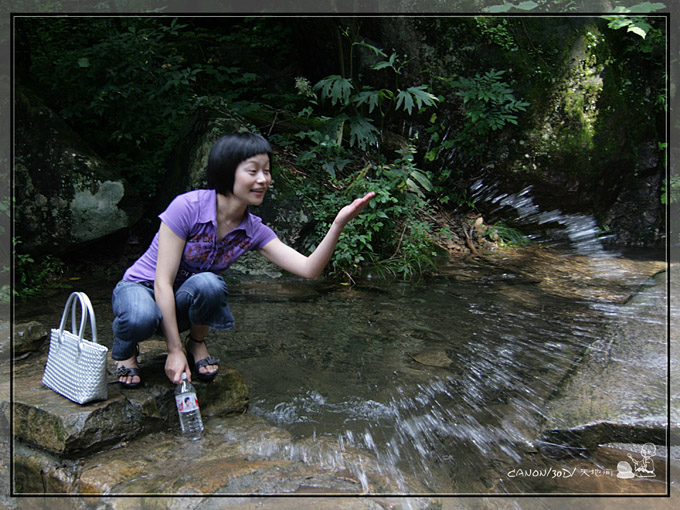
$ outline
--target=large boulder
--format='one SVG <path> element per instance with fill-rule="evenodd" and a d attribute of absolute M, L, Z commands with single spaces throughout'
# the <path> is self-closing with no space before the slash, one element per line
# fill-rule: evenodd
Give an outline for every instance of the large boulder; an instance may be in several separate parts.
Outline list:
<path fill-rule="evenodd" d="M 63 253 L 125 228 L 135 222 L 141 215 L 140 202 L 131 186 L 121 178 L 118 172 L 97 155 L 68 125 L 34 95 L 23 89 L 18 89 L 15 103 L 16 123 L 15 166 L 16 210 L 16 229 L 25 249 L 32 253 Z"/>

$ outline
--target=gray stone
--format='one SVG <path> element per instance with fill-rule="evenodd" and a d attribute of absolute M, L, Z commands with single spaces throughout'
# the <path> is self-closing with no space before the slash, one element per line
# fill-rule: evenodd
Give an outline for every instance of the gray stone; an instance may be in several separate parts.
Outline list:
<path fill-rule="evenodd" d="M 100 157 L 60 118 L 31 94 L 22 92 L 16 96 L 16 147 L 15 168 L 16 212 L 15 219 L 17 232 L 21 232 L 22 248 L 32 253 L 56 253 L 74 249 L 85 243 L 115 232 L 134 223 L 141 215 L 140 202 L 133 187 L 120 177 L 119 173 Z"/>
<path fill-rule="evenodd" d="M 579 448 L 594 449 L 600 444 L 612 442 L 665 444 L 668 422 L 667 393 L 668 369 L 667 347 L 670 340 L 672 353 L 680 346 L 677 333 L 668 338 L 666 281 L 668 274 L 664 272 L 651 279 L 649 285 L 623 305 L 623 312 L 603 331 L 601 339 L 588 349 L 579 365 L 563 386 L 558 396 L 548 404 L 548 417 L 540 440 L 550 444 L 563 444 Z M 680 396 L 674 393 L 671 397 L 671 435 L 677 437 L 680 420 L 677 413 L 677 406 Z M 672 314 L 671 331 L 678 331 L 677 314 Z M 680 268 L 674 265 L 672 271 L 674 280 Z"/>
<path fill-rule="evenodd" d="M 415 361 L 423 365 L 437 367 L 443 367 L 441 368 L 449 367 L 453 362 L 447 355 L 445 352 L 436 350 L 426 350 L 413 354 L 412 357 Z"/>
<path fill-rule="evenodd" d="M 104 402 L 95 402 L 84 405 L 75 404 L 41 384 L 45 355 L 16 365 L 14 370 L 13 431 L 15 439 L 66 458 L 89 452 L 159 430 L 179 427 L 173 394 L 174 388 L 165 375 L 162 364 L 157 363 L 155 357 L 150 364 L 140 363 L 145 383 L 143 387 L 135 389 L 120 389 L 115 375 L 110 375 L 108 397 Z M 248 390 L 239 373 L 235 370 L 222 365 L 219 376 L 211 383 L 195 383 L 197 394 L 204 416 L 222 416 L 227 414 L 244 412 L 248 405 Z M 5 401 L 0 404 L 5 415 L 9 416 L 9 404 Z"/>
<path fill-rule="evenodd" d="M 72 234 L 75 241 L 87 241 L 97 239 L 117 230 L 124 228 L 128 225 L 127 215 L 117 207 L 125 193 L 124 187 L 121 181 L 106 181 L 100 184 L 95 194 L 90 189 L 78 190 L 69 205 L 73 219 Z"/>
<path fill-rule="evenodd" d="M 405 490 L 416 493 L 423 490 L 418 481 L 406 480 L 404 485 L 397 484 L 370 455 L 347 447 L 340 453 L 330 439 L 294 440 L 288 432 L 268 424 L 262 418 L 245 414 L 214 421 L 207 418 L 205 436 L 199 441 L 185 440 L 177 432 L 158 432 L 127 443 L 125 447 L 101 452 L 76 463 L 64 462 L 53 456 L 21 447 L 16 450 L 17 478 L 23 495 L 40 494 L 44 491 L 42 478 L 48 476 L 47 486 L 51 493 L 78 494 L 90 503 L 112 504 L 114 508 L 128 508 L 121 501 L 111 498 L 118 495 L 151 494 L 175 496 L 166 508 L 181 508 L 190 503 L 189 508 L 220 508 L 221 498 L 210 498 L 211 495 L 227 496 L 289 494 L 328 494 L 341 495 L 401 493 Z M 397 508 L 398 499 L 379 496 L 375 499 L 366 497 L 360 508 L 382 508 L 380 501 L 392 501 L 388 508 Z M 440 508 L 441 504 L 437 498 L 414 498 L 410 509 Z M 155 508 L 153 499 L 148 497 L 144 499 L 144 508 Z"/>
<path fill-rule="evenodd" d="M 45 343 L 49 336 L 49 331 L 42 323 L 35 321 L 14 325 L 13 344 L 15 356 L 20 356 L 29 352 L 36 351 Z"/>

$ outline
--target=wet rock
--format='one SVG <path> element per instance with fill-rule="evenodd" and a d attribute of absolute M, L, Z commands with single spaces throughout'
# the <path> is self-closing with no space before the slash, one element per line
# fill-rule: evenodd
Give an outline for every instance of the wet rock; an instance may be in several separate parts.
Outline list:
<path fill-rule="evenodd" d="M 0 321 L 0 359 L 4 360 L 8 358 L 10 354 L 11 348 L 11 342 L 10 323 L 7 321 Z"/>
<path fill-rule="evenodd" d="M 29 448 L 17 442 L 14 447 L 14 459 L 18 460 L 14 465 L 14 492 L 24 494 L 31 494 L 54 493 L 59 494 L 70 493 L 75 489 L 77 482 L 77 463 L 73 461 L 64 461 L 46 452 Z"/>
<path fill-rule="evenodd" d="M 169 494 L 185 497 L 164 502 L 159 508 L 179 508 L 179 499 L 185 504 L 191 501 L 191 508 L 221 508 L 222 498 L 212 499 L 211 495 L 226 496 L 288 494 L 333 494 L 337 495 L 414 492 L 423 491 L 418 482 L 387 474 L 370 455 L 348 448 L 339 449 L 330 439 L 319 438 L 296 441 L 288 432 L 268 424 L 262 418 L 245 414 L 218 420 L 207 419 L 205 436 L 199 441 L 190 441 L 180 436 L 178 431 L 155 433 L 127 443 L 124 447 L 101 452 L 77 463 L 69 464 L 43 453 L 37 454 L 24 447 L 17 452 L 20 478 L 24 494 L 43 491 L 39 480 L 45 477 L 53 492 L 79 494 L 91 505 L 101 503 L 117 508 L 129 508 L 122 503 L 128 499 L 115 500 L 111 496 L 141 494 Z M 414 498 L 413 509 L 440 508 L 439 500 L 427 498 Z M 145 508 L 155 508 L 160 501 L 142 497 Z M 380 501 L 391 501 L 389 508 L 398 508 L 398 498 L 378 497 Z M 377 501 L 371 504 L 367 502 L 352 508 L 383 508 Z"/>
<path fill-rule="evenodd" d="M 20 356 L 29 352 L 36 351 L 45 343 L 49 336 L 49 331 L 44 325 L 36 321 L 14 325 L 13 343 L 15 356 Z"/>
<path fill-rule="evenodd" d="M 16 439 L 66 458 L 96 450 L 158 430 L 178 427 L 173 394 L 174 388 L 165 376 L 162 365 L 152 356 L 149 364 L 140 363 L 145 384 L 142 388 L 131 390 L 120 389 L 115 376 L 111 374 L 107 401 L 81 405 L 75 404 L 42 385 L 41 379 L 46 356 L 16 365 L 14 371 L 13 433 Z M 197 394 L 204 416 L 220 416 L 246 411 L 248 404 L 248 390 L 238 371 L 222 365 L 219 376 L 211 383 L 196 383 Z M 9 405 L 5 401 L 2 406 L 5 416 L 9 415 Z"/>
<path fill-rule="evenodd" d="M 323 291 L 318 284 L 313 285 L 305 281 L 266 282 L 258 281 L 251 282 L 238 282 L 230 292 L 232 299 L 237 298 L 247 302 L 255 302 L 259 303 L 268 302 L 277 302 L 281 303 L 290 302 L 314 302 L 321 296 Z"/>
<path fill-rule="evenodd" d="M 515 251 L 511 257 L 497 258 L 488 257 L 488 261 L 494 263 L 495 269 L 494 279 L 501 273 L 504 283 L 514 279 L 519 283 L 536 285 L 548 294 L 573 299 L 582 299 L 594 302 L 622 304 L 653 276 L 668 269 L 665 261 L 648 261 L 610 256 L 603 252 L 597 256 L 576 255 L 556 250 L 548 250 L 538 246 Z"/>
<path fill-rule="evenodd" d="M 547 420 L 540 439 L 549 444 L 563 444 L 571 447 L 593 449 L 599 444 L 614 442 L 665 444 L 666 432 L 668 427 L 667 408 L 667 317 L 666 272 L 653 277 L 649 285 L 625 304 L 623 313 L 617 314 L 617 319 L 604 330 L 600 339 L 588 349 L 579 365 L 563 386 L 558 396 L 549 403 Z M 671 434 L 677 434 L 678 418 L 672 415 Z M 678 339 L 676 335 L 671 335 L 671 351 L 677 349 Z M 677 331 L 679 324 L 673 324 L 670 329 Z M 671 270 L 675 273 L 680 269 L 675 267 Z M 552 449 L 551 454 L 561 453 Z"/>
<path fill-rule="evenodd" d="M 417 362 L 423 365 L 444 368 L 449 367 L 453 362 L 444 351 L 434 350 L 425 350 L 412 355 L 411 357 Z"/>
<path fill-rule="evenodd" d="M 651 245 L 658 245 L 665 238 L 662 226 L 664 216 L 663 205 L 658 198 L 661 187 L 662 174 L 658 171 L 651 175 L 639 178 L 633 183 L 622 189 L 618 196 L 612 205 L 608 207 L 605 216 L 602 220 L 602 224 L 608 225 L 614 228 L 614 239 L 618 245 L 638 246 Z M 640 164 L 647 172 L 658 163 L 658 152 L 654 149 L 650 150 L 649 144 L 643 144 L 640 148 Z"/>

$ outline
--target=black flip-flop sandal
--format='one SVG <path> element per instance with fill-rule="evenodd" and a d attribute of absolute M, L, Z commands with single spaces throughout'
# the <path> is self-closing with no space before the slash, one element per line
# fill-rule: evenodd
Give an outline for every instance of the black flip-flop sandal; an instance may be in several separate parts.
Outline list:
<path fill-rule="evenodd" d="M 205 343 L 205 339 L 199 340 L 193 338 L 190 333 L 185 340 L 185 348 L 187 355 L 187 360 L 193 368 L 192 372 L 200 381 L 209 382 L 213 380 L 217 374 L 218 370 L 212 372 L 204 373 L 200 372 L 199 368 L 203 368 L 209 365 L 216 365 L 220 363 L 219 358 L 211 356 L 195 361 L 193 354 L 189 351 L 188 346 L 189 341 L 197 343 Z"/>
<path fill-rule="evenodd" d="M 130 367 L 120 366 L 116 368 L 116 375 L 118 378 L 123 377 L 133 377 L 135 376 L 140 377 L 140 381 L 137 383 L 129 383 L 123 382 L 119 380 L 118 383 L 124 388 L 133 389 L 138 387 L 142 385 L 140 369 L 136 367 Z"/>
<path fill-rule="evenodd" d="M 140 378 L 140 381 L 137 383 L 126 383 L 121 381 L 117 381 L 123 388 L 132 389 L 136 388 L 142 385 L 141 373 L 139 367 L 126 367 L 121 365 L 116 367 L 115 373 L 118 378 L 125 377 L 132 377 L 136 376 Z M 139 344 L 136 347 L 135 361 L 139 355 Z"/>

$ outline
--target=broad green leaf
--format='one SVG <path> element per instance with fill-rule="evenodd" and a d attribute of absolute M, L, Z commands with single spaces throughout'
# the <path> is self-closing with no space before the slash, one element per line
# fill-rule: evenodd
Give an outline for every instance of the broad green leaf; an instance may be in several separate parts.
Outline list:
<path fill-rule="evenodd" d="M 338 75 L 331 75 L 319 81 L 314 87 L 315 90 L 320 90 L 323 99 L 331 98 L 332 106 L 339 102 L 343 105 L 348 105 L 351 92 L 353 86 L 351 80 L 342 77 Z"/>
<path fill-rule="evenodd" d="M 618 17 L 606 17 L 611 20 L 608 24 L 608 27 L 615 30 L 622 28 L 631 24 L 632 20 L 630 18 Z"/>
<path fill-rule="evenodd" d="M 426 174 L 418 170 L 414 170 L 409 176 L 418 182 L 423 189 L 429 192 L 433 189 L 432 183 Z"/>
<path fill-rule="evenodd" d="M 403 109 L 410 114 L 412 113 L 412 110 L 415 104 L 412 96 L 409 91 L 399 91 L 397 98 L 397 103 L 396 108 L 397 110 L 403 106 Z"/>
<path fill-rule="evenodd" d="M 652 12 L 663 9 L 667 8 L 666 4 L 660 3 L 643 2 L 643 3 L 635 5 L 630 7 L 628 12 L 635 13 L 645 13 Z"/>
<path fill-rule="evenodd" d="M 643 39 L 646 38 L 647 33 L 648 32 L 639 26 L 633 25 L 628 28 L 628 32 L 632 32 L 642 37 Z"/>
<path fill-rule="evenodd" d="M 331 178 L 334 179 L 336 178 L 335 165 L 333 161 L 322 164 L 323 167 Z"/>
<path fill-rule="evenodd" d="M 349 122 L 350 128 L 350 146 L 356 145 L 363 150 L 365 150 L 368 144 L 374 143 L 379 132 L 378 128 L 374 126 L 368 118 L 358 116 L 350 118 Z"/>
<path fill-rule="evenodd" d="M 377 63 L 370 67 L 374 70 L 379 70 L 387 68 L 392 68 L 396 71 L 397 71 L 395 67 L 394 68 L 394 64 L 396 60 L 396 54 L 393 53 L 390 57 L 388 61 L 382 61 Z"/>
<path fill-rule="evenodd" d="M 406 187 L 410 190 L 414 192 L 421 197 L 425 196 L 423 192 L 422 191 L 413 180 L 410 177 L 406 179 Z"/>
<path fill-rule="evenodd" d="M 382 92 L 377 90 L 373 90 L 371 91 L 363 91 L 355 95 L 353 99 L 357 106 L 361 106 L 362 104 L 367 103 L 369 108 L 369 113 L 372 113 L 374 109 L 378 106 L 380 97 Z"/>
<path fill-rule="evenodd" d="M 434 95 L 426 91 L 426 86 L 422 86 L 411 87 L 407 89 L 413 96 L 415 99 L 419 109 L 422 108 L 423 104 L 429 106 L 434 106 L 440 99 Z"/>
<path fill-rule="evenodd" d="M 636 18 L 633 23 L 628 29 L 629 32 L 632 32 L 637 34 L 644 38 L 645 38 L 647 34 L 652 28 L 643 18 Z"/>

